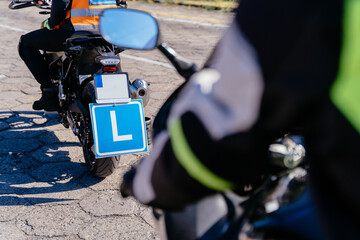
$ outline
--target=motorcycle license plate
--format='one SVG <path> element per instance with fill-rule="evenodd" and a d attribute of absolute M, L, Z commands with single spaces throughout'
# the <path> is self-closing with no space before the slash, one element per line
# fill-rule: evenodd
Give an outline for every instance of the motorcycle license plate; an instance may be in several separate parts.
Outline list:
<path fill-rule="evenodd" d="M 112 103 L 125 102 L 129 102 L 130 100 L 129 82 L 127 73 L 111 73 L 107 74 L 96 74 L 94 75 L 96 90 L 96 95 L 97 103 Z"/>
<path fill-rule="evenodd" d="M 147 142 L 146 129 L 143 106 L 141 100 L 131 100 L 130 102 L 121 104 L 90 104 L 90 110 L 95 149 L 95 155 L 97 158 L 147 151 Z"/>

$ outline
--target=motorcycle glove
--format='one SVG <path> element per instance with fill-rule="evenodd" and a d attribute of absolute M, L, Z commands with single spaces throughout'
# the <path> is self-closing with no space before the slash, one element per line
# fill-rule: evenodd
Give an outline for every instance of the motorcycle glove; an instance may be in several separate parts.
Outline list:
<path fill-rule="evenodd" d="M 52 28 L 51 28 L 49 23 L 49 19 L 47 19 L 43 21 L 41 25 L 41 29 L 46 28 L 49 30 L 52 30 Z"/>

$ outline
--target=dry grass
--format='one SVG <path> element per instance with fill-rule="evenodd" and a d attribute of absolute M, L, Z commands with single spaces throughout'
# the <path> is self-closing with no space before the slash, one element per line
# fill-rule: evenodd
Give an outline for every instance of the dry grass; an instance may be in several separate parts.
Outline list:
<path fill-rule="evenodd" d="M 130 1 L 137 1 L 154 2 L 170 4 L 175 4 L 188 6 L 197 7 L 201 7 L 210 10 L 217 10 L 232 11 L 237 8 L 238 2 L 239 1 L 233 0 L 127 0 Z"/>

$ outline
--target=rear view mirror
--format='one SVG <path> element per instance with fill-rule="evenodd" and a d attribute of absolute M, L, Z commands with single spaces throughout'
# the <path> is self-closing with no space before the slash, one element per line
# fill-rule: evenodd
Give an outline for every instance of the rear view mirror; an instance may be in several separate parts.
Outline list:
<path fill-rule="evenodd" d="M 110 43 L 123 48 L 140 49 L 140 50 L 153 49 L 158 45 L 159 30 L 158 25 L 155 19 L 149 14 L 145 12 L 135 10 L 116 8 L 112 9 L 106 9 L 103 13 L 99 21 L 100 29 L 102 35 L 104 39 Z"/>

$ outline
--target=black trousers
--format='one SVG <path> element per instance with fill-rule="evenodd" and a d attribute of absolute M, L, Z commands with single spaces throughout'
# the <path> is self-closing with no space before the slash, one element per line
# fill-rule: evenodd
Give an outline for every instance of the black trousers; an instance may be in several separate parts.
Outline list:
<path fill-rule="evenodd" d="M 63 51 L 63 44 L 67 38 L 71 36 L 73 32 L 65 29 L 49 30 L 45 28 L 33 31 L 21 36 L 19 44 L 19 52 L 20 56 L 25 63 L 36 80 L 40 83 L 41 87 L 46 88 L 53 87 L 49 75 L 49 67 L 42 54 L 40 50 L 50 51 L 54 52 Z"/>

